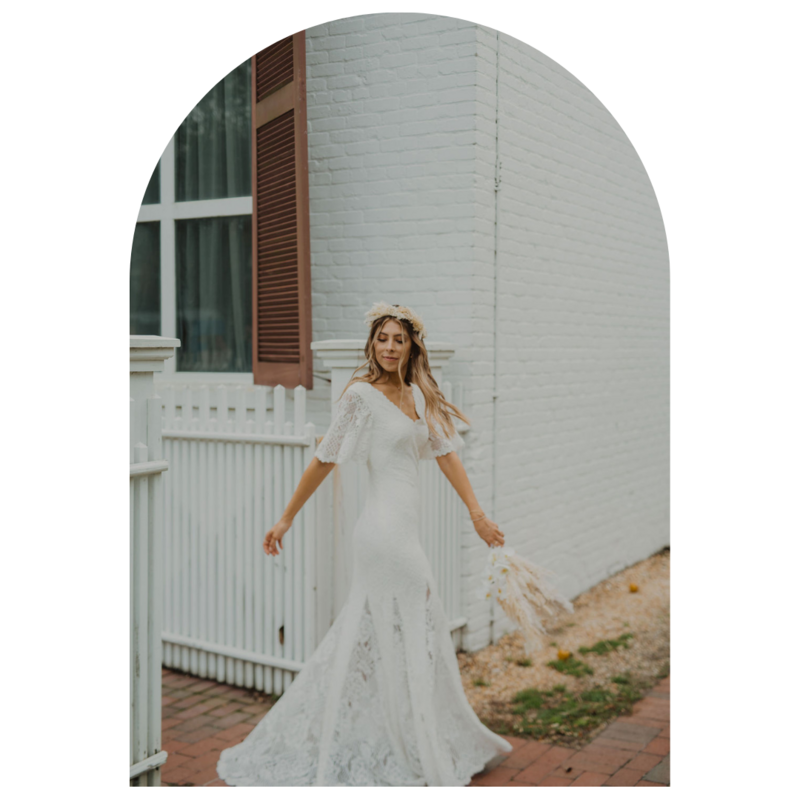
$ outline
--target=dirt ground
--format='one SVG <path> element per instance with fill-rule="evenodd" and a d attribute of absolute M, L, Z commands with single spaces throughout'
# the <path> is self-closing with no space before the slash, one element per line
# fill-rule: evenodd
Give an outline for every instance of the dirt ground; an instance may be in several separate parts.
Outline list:
<path fill-rule="evenodd" d="M 459 652 L 458 657 L 464 689 L 475 712 L 489 727 L 500 732 L 521 735 L 515 729 L 519 719 L 512 712 L 512 700 L 517 692 L 531 688 L 546 691 L 561 683 L 571 692 L 613 686 L 612 677 L 626 672 L 641 686 L 651 687 L 669 671 L 670 626 L 669 615 L 670 583 L 670 549 L 665 548 L 652 556 L 625 569 L 596 585 L 573 600 L 574 611 L 545 626 L 549 634 L 549 641 L 543 649 L 530 656 L 531 666 L 519 666 L 516 661 L 525 659 L 521 638 L 517 632 L 506 635 L 496 644 L 474 653 Z M 573 656 L 591 667 L 595 673 L 578 678 L 556 671 L 547 661 L 557 660 L 558 649 L 572 652 Z M 625 633 L 633 635 L 627 639 L 628 648 L 621 646 L 604 654 L 579 652 L 580 646 L 591 647 L 601 640 L 616 639 Z M 629 588 L 631 582 L 639 587 L 634 593 Z M 590 733 L 597 734 L 607 722 Z M 476 680 L 489 685 L 475 685 Z"/>

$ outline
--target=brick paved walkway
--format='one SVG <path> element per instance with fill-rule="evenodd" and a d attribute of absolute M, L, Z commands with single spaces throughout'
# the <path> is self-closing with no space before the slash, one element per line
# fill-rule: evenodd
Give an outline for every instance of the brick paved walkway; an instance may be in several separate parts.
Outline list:
<path fill-rule="evenodd" d="M 670 749 L 669 681 L 669 676 L 660 681 L 644 698 L 634 705 L 632 715 L 618 718 L 586 745 L 578 749 L 504 736 L 515 747 L 511 753 L 497 758 L 485 771 L 474 776 L 471 786 L 668 786 Z M 219 751 L 243 740 L 271 707 L 271 701 L 260 701 L 252 692 L 164 669 L 162 700 L 162 747 L 170 754 L 162 771 L 162 786 L 226 786 L 215 774 Z"/>

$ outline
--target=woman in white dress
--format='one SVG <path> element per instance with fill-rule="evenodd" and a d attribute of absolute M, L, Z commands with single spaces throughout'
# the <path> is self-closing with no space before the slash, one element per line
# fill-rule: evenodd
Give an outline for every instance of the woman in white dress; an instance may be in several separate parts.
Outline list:
<path fill-rule="evenodd" d="M 434 458 L 469 510 L 477 534 L 490 546 L 503 545 L 503 533 L 481 510 L 456 451 L 464 443 L 452 424 L 452 416 L 468 421 L 456 407 L 445 400 L 430 371 L 421 319 L 406 307 L 376 303 L 367 315 L 370 331 L 365 351 L 368 374 L 351 380 L 338 402 L 330 426 L 280 520 L 266 533 L 263 548 L 266 554 L 276 556 L 295 515 L 335 466 L 352 460 L 369 465 L 369 495 L 353 534 L 352 580 L 347 601 L 317 648 L 286 691 L 243 742 L 222 752 L 216 769 L 226 784 L 241 786 L 463 786 L 496 755 L 512 750 L 510 743 L 481 724 L 465 697 L 447 621 L 429 563 L 420 545 L 420 510 L 419 459 Z"/>

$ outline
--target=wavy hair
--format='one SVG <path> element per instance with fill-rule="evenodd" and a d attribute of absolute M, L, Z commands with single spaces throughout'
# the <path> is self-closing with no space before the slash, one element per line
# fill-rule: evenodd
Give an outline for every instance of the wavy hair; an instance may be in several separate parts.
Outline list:
<path fill-rule="evenodd" d="M 412 341 L 407 360 L 398 362 L 398 368 L 401 378 L 401 406 L 404 399 L 404 388 L 416 383 L 422 392 L 426 402 L 426 422 L 440 428 L 448 437 L 452 437 L 456 432 L 452 417 L 456 417 L 469 424 L 470 420 L 460 409 L 446 400 L 431 371 L 427 351 L 423 342 L 409 321 L 387 315 L 374 320 L 371 325 L 364 351 L 366 362 L 357 367 L 342 394 L 351 385 L 356 382 L 374 383 L 389 373 L 377 361 L 375 349 L 375 342 L 387 321 L 394 320 L 400 324 L 403 332 L 403 349 L 408 338 Z M 365 367 L 369 370 L 366 375 L 356 377 L 356 373 Z"/>

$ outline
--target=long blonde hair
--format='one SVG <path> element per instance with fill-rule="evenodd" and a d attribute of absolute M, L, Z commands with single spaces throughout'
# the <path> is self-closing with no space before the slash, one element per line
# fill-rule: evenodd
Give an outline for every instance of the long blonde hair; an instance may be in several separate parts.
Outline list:
<path fill-rule="evenodd" d="M 404 399 L 404 390 L 407 385 L 416 384 L 422 392 L 426 402 L 426 420 L 429 424 L 437 424 L 448 437 L 453 437 L 456 432 L 452 417 L 456 417 L 469 424 L 470 420 L 460 409 L 446 400 L 431 371 L 425 346 L 409 321 L 386 315 L 373 321 L 364 350 L 366 362 L 356 368 L 344 391 L 355 382 L 374 383 L 388 373 L 383 368 L 378 361 L 375 352 L 375 342 L 387 321 L 393 320 L 401 324 L 404 350 L 407 339 L 411 339 L 411 346 L 407 360 L 398 362 L 398 368 L 401 378 L 401 406 Z M 369 368 L 366 375 L 356 377 L 354 374 L 365 367 Z"/>

